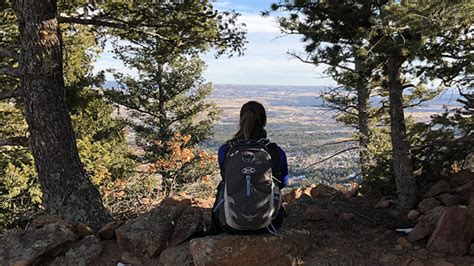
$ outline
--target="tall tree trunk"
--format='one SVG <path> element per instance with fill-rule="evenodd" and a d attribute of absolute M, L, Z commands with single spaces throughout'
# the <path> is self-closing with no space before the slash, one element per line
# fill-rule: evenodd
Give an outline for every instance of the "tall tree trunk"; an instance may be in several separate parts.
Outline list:
<path fill-rule="evenodd" d="M 100 194 L 90 181 L 80 161 L 71 121 L 65 99 L 65 87 L 63 77 L 61 42 L 56 13 L 56 0 L 16 0 L 15 8 L 19 22 L 21 41 L 21 50 L 20 65 L 22 73 L 21 90 L 25 105 L 25 113 L 30 135 L 30 144 L 42 189 L 44 205 L 49 213 L 57 214 L 72 223 L 82 222 L 97 228 L 111 218 L 102 203 Z"/>
<path fill-rule="evenodd" d="M 368 156 L 367 150 L 369 143 L 369 121 L 368 112 L 370 107 L 369 105 L 370 91 L 369 93 L 368 83 L 365 78 L 365 70 L 363 66 L 363 59 L 356 56 L 355 59 L 355 70 L 358 76 L 359 74 L 358 81 L 356 86 L 357 94 L 358 123 L 359 139 L 359 161 L 361 169 L 361 174 L 365 181 L 367 177 L 367 170 L 369 161 Z"/>
<path fill-rule="evenodd" d="M 414 207 L 416 203 L 416 182 L 414 176 L 409 144 L 407 137 L 403 105 L 403 87 L 402 85 L 400 71 L 403 60 L 402 56 L 390 56 L 388 59 L 385 70 L 388 78 L 388 84 L 390 108 L 390 114 L 391 136 L 393 155 L 393 165 L 396 179 L 396 183 L 399 201 L 399 207 L 400 211 L 405 212 Z"/>

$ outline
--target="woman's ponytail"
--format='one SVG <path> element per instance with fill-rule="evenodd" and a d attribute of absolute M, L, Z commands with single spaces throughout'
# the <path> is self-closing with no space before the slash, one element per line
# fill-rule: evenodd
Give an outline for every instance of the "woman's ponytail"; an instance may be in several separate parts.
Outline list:
<path fill-rule="evenodd" d="M 247 140 L 251 138 L 253 133 L 259 130 L 263 130 L 266 125 L 266 113 L 263 105 L 254 101 L 250 101 L 242 106 L 240 113 L 239 129 L 237 133 L 235 134 L 234 139 L 240 139 Z"/>

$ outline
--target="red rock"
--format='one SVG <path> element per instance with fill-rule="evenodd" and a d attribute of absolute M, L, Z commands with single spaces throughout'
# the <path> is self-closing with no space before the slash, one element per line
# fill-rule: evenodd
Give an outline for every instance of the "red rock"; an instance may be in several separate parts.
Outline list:
<path fill-rule="evenodd" d="M 440 206 L 432 209 L 418 219 L 418 222 L 413 229 L 408 235 L 408 240 L 411 242 L 417 241 L 426 237 L 432 233 L 435 229 L 437 223 L 439 219 L 443 214 L 446 208 L 445 206 Z"/>
<path fill-rule="evenodd" d="M 329 210 L 320 208 L 321 207 L 315 206 L 311 206 L 306 209 L 306 210 L 303 217 L 304 220 L 315 221 L 323 220 L 330 221 L 337 219 L 337 217 L 335 213 Z"/>
<path fill-rule="evenodd" d="M 470 197 L 468 206 L 472 209 L 474 209 L 474 192 L 472 193 L 470 193 Z"/>
<path fill-rule="evenodd" d="M 343 213 L 342 216 L 343 219 L 346 220 L 350 220 L 354 218 L 355 216 L 355 214 L 351 213 Z"/>
<path fill-rule="evenodd" d="M 173 232 L 175 223 L 182 211 L 182 208 L 170 206 L 159 206 L 148 213 L 144 214 L 133 220 L 119 227 L 115 230 L 117 241 L 122 249 L 128 251 L 132 256 L 140 257 L 144 255 L 148 258 L 156 257 L 166 248 L 170 237 Z"/>
<path fill-rule="evenodd" d="M 159 205 L 162 206 L 173 206 L 182 207 L 189 206 L 192 204 L 191 199 L 187 198 L 184 199 L 180 198 L 179 198 L 170 197 L 166 198 L 162 201 L 161 201 Z"/>
<path fill-rule="evenodd" d="M 301 197 L 302 193 L 303 195 L 302 189 L 298 188 L 296 189 L 292 189 L 290 192 L 283 195 L 283 202 L 290 203 L 292 201 L 297 199 Z"/>
<path fill-rule="evenodd" d="M 439 196 L 439 199 L 443 205 L 447 206 L 451 206 L 458 205 L 460 202 L 459 197 L 460 196 L 447 193 L 444 193 Z"/>
<path fill-rule="evenodd" d="M 471 170 L 467 169 L 463 169 L 463 170 L 453 174 L 449 180 L 449 182 L 452 188 L 456 188 L 465 184 L 469 182 L 470 181 L 474 180 L 474 174 Z"/>
<path fill-rule="evenodd" d="M 292 230 L 282 231 L 276 237 L 268 234 L 252 235 L 232 235 L 222 234 L 215 236 L 209 236 L 201 238 L 195 238 L 190 241 L 190 251 L 194 265 L 198 266 L 205 265 L 296 265 L 309 250 L 311 246 L 311 236 L 309 231 Z"/>
<path fill-rule="evenodd" d="M 79 223 L 75 225 L 73 230 L 76 234 L 77 235 L 81 238 L 83 238 L 87 236 L 95 234 L 94 233 L 94 232 L 88 225 L 81 223 Z"/>
<path fill-rule="evenodd" d="M 420 212 L 419 212 L 415 210 L 410 210 L 408 214 L 407 213 L 407 218 L 410 220 L 415 220 L 420 216 Z"/>
<path fill-rule="evenodd" d="M 203 232 L 204 226 L 203 218 L 201 210 L 197 208 L 187 207 L 183 212 L 178 218 L 172 234 L 170 239 L 169 246 L 176 246 L 185 241 L 194 234 L 198 232 Z"/>
<path fill-rule="evenodd" d="M 158 265 L 168 266 L 177 265 L 193 265 L 193 260 L 190 251 L 190 243 L 189 241 L 181 244 L 175 247 L 171 247 L 166 249 L 160 254 L 159 261 Z"/>
<path fill-rule="evenodd" d="M 71 226 L 55 223 L 50 224 L 47 224 L 38 229 L 34 228 L 30 228 L 23 230 L 19 229 L 9 230 L 0 235 L 0 265 L 12 265 L 16 263 L 20 265 L 24 264 L 31 265 L 40 265 L 45 256 L 52 258 L 66 251 L 69 246 L 69 244 L 77 240 L 77 237 L 71 229 Z"/>
<path fill-rule="evenodd" d="M 442 193 L 450 192 L 450 185 L 447 181 L 443 180 L 440 180 L 431 187 L 424 195 L 425 198 L 429 198 L 433 197 Z"/>
<path fill-rule="evenodd" d="M 393 202 L 393 200 L 387 200 L 381 199 L 375 206 L 376 209 L 384 209 L 390 207 L 390 206 Z"/>
<path fill-rule="evenodd" d="M 112 221 L 103 226 L 99 231 L 98 234 L 102 239 L 113 239 L 115 236 L 115 231 L 119 226 L 123 224 L 123 221 Z"/>
<path fill-rule="evenodd" d="M 397 240 L 397 244 L 398 244 L 403 247 L 407 249 L 412 249 L 413 247 L 413 245 L 404 237 L 399 237 Z"/>
<path fill-rule="evenodd" d="M 93 235 L 89 235 L 85 237 L 85 238 L 78 242 L 73 244 L 63 256 L 57 257 L 54 260 L 50 265 L 54 266 L 67 265 L 94 265 L 94 260 L 98 259 L 103 249 L 102 245 L 99 239 Z"/>
<path fill-rule="evenodd" d="M 341 192 L 327 185 L 321 184 L 320 184 L 313 188 L 312 188 L 310 193 L 313 198 L 316 199 L 324 199 L 329 198 L 335 195 L 340 194 L 341 194 Z"/>
<path fill-rule="evenodd" d="M 422 200 L 418 205 L 418 210 L 423 213 L 425 213 L 430 210 L 436 207 L 440 206 L 440 202 L 437 200 L 433 198 L 429 198 Z"/>
<path fill-rule="evenodd" d="M 424 238 L 431 234 L 435 229 L 437 227 L 431 223 L 426 222 L 424 221 L 420 221 L 415 226 L 412 231 L 408 234 L 408 239 L 410 242 L 414 242 Z"/>
<path fill-rule="evenodd" d="M 191 203 L 193 207 L 204 208 L 212 208 L 214 203 L 215 199 L 214 197 L 210 197 L 206 199 L 197 198 L 193 198 L 191 201 Z"/>
<path fill-rule="evenodd" d="M 67 222 L 59 216 L 57 215 L 41 215 L 33 220 L 30 227 L 39 228 L 45 225 L 54 223 L 63 224 L 67 224 Z"/>
<path fill-rule="evenodd" d="M 474 238 L 474 212 L 465 207 L 459 206 L 453 206 L 448 208 L 440 219 L 434 232 L 429 240 L 427 247 L 431 250 L 459 256 L 463 255 L 467 253 L 472 239 Z"/>
<path fill-rule="evenodd" d="M 432 260 L 431 261 L 432 265 L 435 266 L 453 266 L 456 265 L 450 262 L 447 262 L 445 259 L 441 258 L 437 258 Z"/>

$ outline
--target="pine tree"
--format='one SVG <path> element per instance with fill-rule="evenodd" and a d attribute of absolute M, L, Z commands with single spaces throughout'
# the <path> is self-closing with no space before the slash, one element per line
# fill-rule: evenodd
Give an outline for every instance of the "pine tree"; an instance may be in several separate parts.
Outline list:
<path fill-rule="evenodd" d="M 184 47 L 201 51 L 206 50 L 211 46 L 215 46 L 220 54 L 228 52 L 241 52 L 245 39 L 244 32 L 235 27 L 235 15 L 230 13 L 220 14 L 212 10 L 212 6 L 206 2 L 201 2 L 191 5 L 187 3 L 148 3 L 144 4 L 112 3 L 85 3 L 79 4 L 61 3 L 61 13 L 57 9 L 56 0 L 35 1 L 2 1 L 2 7 L 15 8 L 20 34 L 19 43 L 22 50 L 18 51 L 10 47 L 1 47 L 1 54 L 18 60 L 19 65 L 7 65 L 0 68 L 0 75 L 7 75 L 12 79 L 22 79 L 19 90 L 15 89 L 1 94 L 1 100 L 20 96 L 25 105 L 25 114 L 29 132 L 28 143 L 33 155 L 43 193 L 45 206 L 49 212 L 56 213 L 71 222 L 85 222 L 97 228 L 110 218 L 101 202 L 99 194 L 90 181 L 80 161 L 71 120 L 65 100 L 65 90 L 61 38 L 59 30 L 59 23 L 67 23 L 87 25 L 96 30 L 96 34 L 105 33 L 134 42 L 139 36 L 152 35 L 162 41 L 163 47 Z M 26 138 L 16 138 L 3 139 L 1 143 L 14 144 L 26 144 Z M 179 33 L 183 36 L 177 44 L 171 33 Z M 155 6 L 156 13 L 149 14 L 150 6 Z"/>
<path fill-rule="evenodd" d="M 157 46 L 153 45 L 147 48 L 142 47 L 131 54 L 129 50 L 133 47 L 122 48 L 121 58 L 130 65 L 137 66 L 139 73 L 137 78 L 116 74 L 116 78 L 121 86 L 108 93 L 113 101 L 129 109 L 131 118 L 130 122 L 136 134 L 136 144 L 145 152 L 139 159 L 142 163 L 153 164 L 153 172 L 159 173 L 162 177 L 162 189 L 166 195 L 170 195 L 175 188 L 179 188 L 183 183 L 194 181 L 207 174 L 211 169 L 201 169 L 201 173 L 191 170 L 203 163 L 201 156 L 194 152 L 197 143 L 208 138 L 211 133 L 212 126 L 216 121 L 219 113 L 216 105 L 208 103 L 206 99 L 212 91 L 212 85 L 203 81 L 202 74 L 204 63 L 197 57 L 176 56 L 172 58 L 160 56 Z"/>
<path fill-rule="evenodd" d="M 66 98 L 78 144 L 79 154 L 89 177 L 97 188 L 115 178 L 127 178 L 134 170 L 134 164 L 130 157 L 130 151 L 125 138 L 123 128 L 126 124 L 120 119 L 113 116 L 113 107 L 105 102 L 98 90 L 91 89 L 92 85 L 99 88 L 104 79 L 101 75 L 91 76 L 92 64 L 100 49 L 92 32 L 86 26 L 78 26 L 62 25 L 62 31 L 64 64 L 66 92 Z M 28 127 L 24 117 L 22 98 L 13 98 L 6 102 L 0 103 L 0 122 L 2 126 L 0 132 L 0 139 L 4 140 L 0 148 L 0 188 L 1 192 L 0 221 L 0 228 L 13 226 L 23 222 L 42 205 L 42 195 L 38 178 L 31 152 L 26 141 L 28 134 Z M 2 24 L 3 29 L 2 46 L 8 47 L 14 46 L 18 36 L 13 9 L 3 9 L 0 14 L 4 19 L 9 15 L 11 19 Z M 18 81 L 7 83 L 10 77 L 2 76 L 0 80 L 5 86 L 1 88 L 8 93 L 18 86 Z M 13 60 L 5 56 L 4 60 Z"/>

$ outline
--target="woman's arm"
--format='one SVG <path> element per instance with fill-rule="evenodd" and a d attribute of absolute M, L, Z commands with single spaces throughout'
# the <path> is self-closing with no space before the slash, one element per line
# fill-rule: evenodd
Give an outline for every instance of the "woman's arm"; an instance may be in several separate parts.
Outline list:
<path fill-rule="evenodd" d="M 281 179 L 282 183 L 280 188 L 282 188 L 288 185 L 289 174 L 288 167 L 287 158 L 285 152 L 279 147 L 278 146 L 280 162 L 280 167 Z"/>
<path fill-rule="evenodd" d="M 225 172 L 224 166 L 225 158 L 227 150 L 227 144 L 225 144 L 221 146 L 218 151 L 218 162 L 222 179 L 224 179 L 224 170 Z"/>

